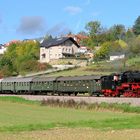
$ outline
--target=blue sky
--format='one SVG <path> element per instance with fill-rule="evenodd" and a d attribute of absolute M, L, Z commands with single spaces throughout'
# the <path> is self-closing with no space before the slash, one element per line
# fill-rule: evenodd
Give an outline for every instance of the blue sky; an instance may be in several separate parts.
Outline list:
<path fill-rule="evenodd" d="M 0 3 L 0 43 L 5 43 L 11 40 L 19 39 L 20 40 L 34 38 L 42 36 L 46 34 L 59 35 L 64 34 L 70 31 L 76 33 L 84 29 L 85 25 L 90 21 L 94 21 L 96 20 L 100 21 L 103 26 L 108 28 L 115 24 L 123 24 L 127 27 L 132 27 L 136 19 L 140 14 L 140 0 L 1 0 Z"/>

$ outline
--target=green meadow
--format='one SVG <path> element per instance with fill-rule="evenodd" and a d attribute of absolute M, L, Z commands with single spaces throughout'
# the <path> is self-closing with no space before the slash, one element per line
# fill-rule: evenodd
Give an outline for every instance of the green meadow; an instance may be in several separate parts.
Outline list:
<path fill-rule="evenodd" d="M 42 106 L 40 102 L 29 101 L 18 97 L 0 97 L 0 132 L 11 132 L 26 131 L 41 130 L 45 130 L 57 128 L 91 128 L 104 130 L 121 129 L 140 129 L 140 114 L 138 113 L 125 113 L 117 111 L 111 111 L 106 109 L 98 110 L 94 109 L 90 110 L 84 109 L 79 109 L 62 107 L 58 107 Z"/>

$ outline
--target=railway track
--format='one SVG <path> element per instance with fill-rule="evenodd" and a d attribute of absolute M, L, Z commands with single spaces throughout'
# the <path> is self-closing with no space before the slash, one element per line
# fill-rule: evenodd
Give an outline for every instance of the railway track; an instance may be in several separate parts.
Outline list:
<path fill-rule="evenodd" d="M 140 106 L 140 98 L 133 98 L 117 97 L 95 97 L 85 96 L 87 97 L 83 96 L 54 96 L 38 95 L 15 95 L 5 94 L 1 94 L 0 96 L 15 96 L 24 98 L 30 100 L 38 100 L 38 101 L 50 99 L 55 99 L 53 100 L 59 99 L 61 101 L 66 101 L 72 99 L 77 102 L 79 102 L 83 101 L 89 103 L 100 103 L 104 102 L 109 103 L 117 103 L 121 104 L 123 103 L 127 103 L 133 106 Z"/>

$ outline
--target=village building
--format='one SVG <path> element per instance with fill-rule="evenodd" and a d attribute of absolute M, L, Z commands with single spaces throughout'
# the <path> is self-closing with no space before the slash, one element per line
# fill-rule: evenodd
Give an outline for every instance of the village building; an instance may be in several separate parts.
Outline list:
<path fill-rule="evenodd" d="M 79 53 L 83 54 L 87 53 L 88 49 L 86 46 L 80 46 L 80 48 L 78 50 Z"/>
<path fill-rule="evenodd" d="M 123 53 L 113 53 L 115 54 L 111 54 L 110 57 L 110 61 L 119 60 L 120 59 L 124 59 L 125 58 L 125 54 Z"/>
<path fill-rule="evenodd" d="M 88 36 L 87 36 L 80 34 L 74 35 L 76 34 L 69 34 L 65 37 L 71 37 L 79 44 L 80 44 L 82 40 L 87 39 L 88 39 Z"/>
<path fill-rule="evenodd" d="M 0 44 L 0 54 L 4 54 L 4 53 L 6 50 L 6 46 L 2 44 Z"/>
<path fill-rule="evenodd" d="M 41 43 L 40 48 L 40 61 L 41 63 L 46 62 L 50 62 L 52 60 L 63 58 L 70 57 L 74 57 L 77 52 L 78 52 L 78 48 L 80 47 L 76 41 L 71 37 L 61 37 L 63 38 L 58 38 L 50 40 L 45 40 Z"/>

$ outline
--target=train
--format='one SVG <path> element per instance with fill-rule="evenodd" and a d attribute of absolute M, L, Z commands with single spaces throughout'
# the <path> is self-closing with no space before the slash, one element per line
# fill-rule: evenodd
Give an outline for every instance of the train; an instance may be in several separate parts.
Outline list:
<path fill-rule="evenodd" d="M 49 77 L 45 77 L 40 76 L 38 77 L 23 77 L 17 78 L 19 77 L 14 77 L 4 78 L 0 80 L 0 93 L 3 94 L 22 94 L 43 95 L 49 95 L 47 94 L 55 95 L 53 94 L 60 95 L 72 95 L 72 94 L 76 96 L 78 94 L 87 94 L 91 96 L 97 96 L 114 97 L 118 97 L 122 96 L 129 97 L 140 97 L 140 71 L 126 71 L 124 72 L 119 73 L 115 73 L 108 75 L 104 75 L 100 76 L 96 75 L 73 76 L 59 76 L 53 77 L 55 76 Z"/>

